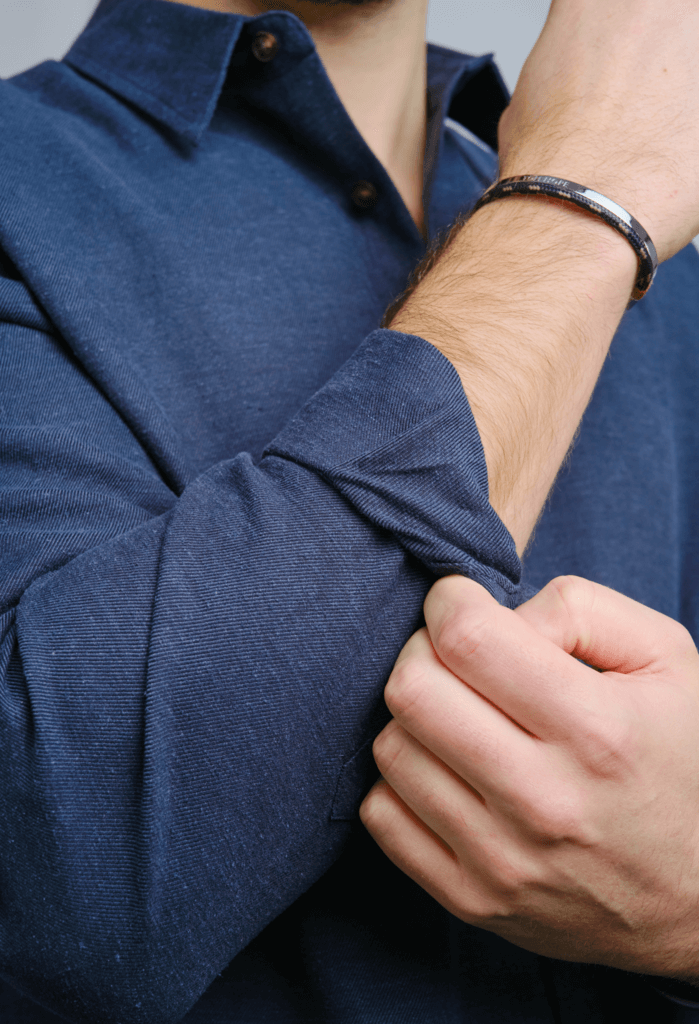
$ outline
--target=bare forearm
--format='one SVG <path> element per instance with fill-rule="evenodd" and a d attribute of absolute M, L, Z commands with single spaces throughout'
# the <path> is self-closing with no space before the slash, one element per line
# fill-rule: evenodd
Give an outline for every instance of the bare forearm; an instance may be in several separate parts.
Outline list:
<path fill-rule="evenodd" d="M 632 289 L 637 261 L 629 244 L 609 227 L 586 214 L 539 199 L 516 198 L 485 206 L 465 225 L 392 322 L 392 328 L 426 337 L 452 361 L 461 377 L 482 438 L 489 475 L 491 501 L 512 534 L 520 552 L 524 549 L 558 470 L 570 446 Z"/>
<path fill-rule="evenodd" d="M 611 228 L 585 213 L 535 197 L 500 200 L 476 212 L 410 297 L 391 326 L 423 335 L 449 357 L 459 371 L 481 432 L 490 477 L 491 499 L 522 551 L 571 442 L 632 289 L 638 261 L 629 243 Z M 676 0 L 614 0 L 553 0 L 546 25 L 526 64 L 499 128 L 502 177 L 524 174 L 552 175 L 583 183 L 619 203 L 638 219 L 654 241 L 660 260 L 670 258 L 699 231 L 699 66 L 696 60 L 699 8 Z"/>

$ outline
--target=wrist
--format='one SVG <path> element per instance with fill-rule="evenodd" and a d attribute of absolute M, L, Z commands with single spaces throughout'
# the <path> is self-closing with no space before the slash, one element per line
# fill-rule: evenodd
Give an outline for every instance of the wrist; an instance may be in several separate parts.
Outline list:
<path fill-rule="evenodd" d="M 656 250 L 652 240 L 643 227 L 628 211 L 612 200 L 585 185 L 549 175 L 521 175 L 501 178 L 485 191 L 472 211 L 471 217 L 482 208 L 493 203 L 529 196 L 538 199 L 548 197 L 592 215 L 609 226 L 628 242 L 635 253 L 638 263 L 637 273 L 631 299 L 637 301 L 644 297 L 653 282 L 658 265 Z"/>
<path fill-rule="evenodd" d="M 605 348 L 631 296 L 638 265 L 636 254 L 624 237 L 593 214 L 546 196 L 517 196 L 495 202 L 478 210 L 459 232 L 434 269 L 421 282 L 390 326 L 396 329 L 421 335 L 434 342 L 460 370 L 463 359 L 470 357 L 473 334 L 487 314 L 489 333 L 496 335 L 507 331 L 509 324 L 520 336 L 531 321 L 541 341 L 551 329 L 553 342 L 569 349 L 573 339 L 569 331 L 560 329 L 570 320 L 581 323 L 584 344 L 599 322 L 610 323 L 611 333 L 602 332 Z"/>
<path fill-rule="evenodd" d="M 624 152 L 615 152 L 611 159 L 606 159 L 604 165 L 600 162 L 598 142 L 589 131 L 583 133 L 586 142 L 578 146 L 578 153 L 568 149 L 562 154 L 540 151 L 518 152 L 501 161 L 500 178 L 531 174 L 555 176 L 580 183 L 612 200 L 631 214 L 646 230 L 658 248 L 659 259 L 666 259 L 669 255 L 664 249 L 662 216 L 659 212 L 657 197 L 639 175 L 638 166 L 643 162 L 633 155 L 631 146 Z M 653 154 L 646 154 L 645 161 L 653 161 Z"/>

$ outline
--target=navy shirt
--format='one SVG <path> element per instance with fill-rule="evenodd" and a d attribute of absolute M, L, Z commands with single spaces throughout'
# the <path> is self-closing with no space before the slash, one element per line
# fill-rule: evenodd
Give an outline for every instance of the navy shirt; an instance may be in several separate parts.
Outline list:
<path fill-rule="evenodd" d="M 374 777 L 370 741 L 387 718 L 381 692 L 394 658 L 420 620 L 422 599 L 437 574 L 467 573 L 511 607 L 560 571 L 578 573 L 608 584 L 699 630 L 697 508 L 698 257 L 691 247 L 663 266 L 648 297 L 625 316 L 580 432 L 522 569 L 509 536 L 490 506 L 482 448 L 459 377 L 438 351 L 421 339 L 376 328 L 426 248 L 397 191 L 341 106 L 302 23 L 283 11 L 248 19 L 152 0 L 105 0 L 63 63 L 46 63 L 0 86 L 0 459 L 1 572 L 0 725 L 0 1008 L 8 1021 L 130 1024 L 312 1022 L 371 1024 L 602 1021 L 656 1001 L 657 1021 L 670 1005 L 638 979 L 611 970 L 546 961 L 455 920 L 387 862 L 358 824 L 357 806 Z M 430 47 L 426 199 L 431 238 L 471 206 L 496 173 L 495 125 L 507 98 L 492 62 Z M 251 43 L 260 30 L 274 33 L 280 46 L 272 62 L 256 61 Z M 371 181 L 379 198 L 370 210 L 351 200 L 356 182 Z"/>

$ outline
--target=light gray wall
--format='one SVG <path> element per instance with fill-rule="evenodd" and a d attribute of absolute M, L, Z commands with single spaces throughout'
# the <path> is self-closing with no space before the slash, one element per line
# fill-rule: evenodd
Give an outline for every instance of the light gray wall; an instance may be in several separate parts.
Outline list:
<path fill-rule="evenodd" d="M 513 90 L 521 67 L 539 35 L 547 16 L 550 0 L 430 0 L 427 35 L 431 41 L 468 53 L 494 52 L 509 88 Z"/>
<path fill-rule="evenodd" d="M 61 58 L 83 28 L 97 4 L 97 0 L 0 0 L 0 78 L 10 76 L 49 58 Z"/>
<path fill-rule="evenodd" d="M 495 51 L 509 85 L 513 87 L 522 63 L 533 44 L 546 16 L 549 0 L 431 0 L 427 37 L 436 42 L 471 53 Z M 48 58 L 60 58 L 87 21 L 96 5 L 96 0 L 0 0 L 0 77 L 8 77 Z"/>

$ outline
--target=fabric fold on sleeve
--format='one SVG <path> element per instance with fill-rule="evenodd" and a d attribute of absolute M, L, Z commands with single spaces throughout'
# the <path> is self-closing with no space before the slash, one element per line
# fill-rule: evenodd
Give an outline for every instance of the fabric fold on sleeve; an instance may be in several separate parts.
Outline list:
<path fill-rule="evenodd" d="M 461 384 L 450 363 L 424 340 L 387 331 L 374 332 L 278 436 L 258 462 L 243 451 L 205 467 L 177 494 L 167 487 L 153 457 L 163 431 L 138 390 L 127 394 L 128 419 L 120 413 L 58 336 L 22 324 L 0 323 L 4 425 L 0 433 L 0 610 L 0 794 L 3 901 L 0 910 L 0 975 L 44 1005 L 81 1024 L 175 1024 L 235 956 L 328 870 L 347 845 L 361 799 L 375 776 L 370 743 L 387 719 L 382 690 L 401 647 L 420 624 L 422 603 L 436 573 L 465 572 L 508 602 L 516 599 L 519 567 L 511 540 L 488 503 L 484 456 Z M 29 314 L 28 296 L 12 298 Z"/>
<path fill-rule="evenodd" d="M 371 334 L 332 379 L 312 398 L 267 449 L 265 454 L 283 457 L 314 470 L 340 492 L 373 524 L 394 534 L 401 544 L 438 577 L 459 572 L 486 587 L 501 603 L 513 607 L 520 602 L 521 565 L 511 536 L 489 503 L 487 471 L 480 437 L 458 374 L 450 362 L 432 345 L 420 337 L 379 329 Z"/>

